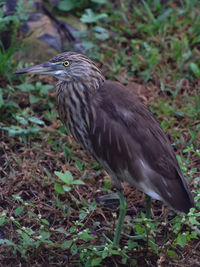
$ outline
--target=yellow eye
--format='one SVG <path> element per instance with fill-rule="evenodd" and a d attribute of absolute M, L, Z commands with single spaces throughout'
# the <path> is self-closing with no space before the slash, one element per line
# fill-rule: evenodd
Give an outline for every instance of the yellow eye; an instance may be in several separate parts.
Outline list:
<path fill-rule="evenodd" d="M 70 63 L 69 61 L 65 61 L 64 63 L 63 61 L 63 66 L 67 67 L 71 64 Z"/>

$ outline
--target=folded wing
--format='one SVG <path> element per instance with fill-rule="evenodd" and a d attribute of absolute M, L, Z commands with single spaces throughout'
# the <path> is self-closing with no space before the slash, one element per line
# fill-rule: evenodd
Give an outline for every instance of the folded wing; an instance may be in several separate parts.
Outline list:
<path fill-rule="evenodd" d="M 122 181 L 127 181 L 130 185 L 135 187 L 154 198 L 162 201 L 169 205 L 174 209 L 183 212 L 188 212 L 190 208 L 194 205 L 192 196 L 182 175 L 174 152 L 166 135 L 158 123 L 154 118 L 146 106 L 141 103 L 137 96 L 121 85 L 107 80 L 97 93 L 91 103 L 94 107 L 96 111 L 96 117 L 90 125 L 90 137 L 92 149 L 91 152 L 95 157 L 105 168 L 112 177 L 117 187 L 120 188 Z"/>

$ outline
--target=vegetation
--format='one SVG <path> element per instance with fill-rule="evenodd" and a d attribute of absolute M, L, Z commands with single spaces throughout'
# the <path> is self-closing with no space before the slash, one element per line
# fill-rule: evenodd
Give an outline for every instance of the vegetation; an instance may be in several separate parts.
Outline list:
<path fill-rule="evenodd" d="M 98 62 L 107 78 L 117 80 L 135 90 L 150 108 L 168 135 L 176 152 L 182 171 L 188 182 L 195 198 L 196 209 L 191 209 L 190 213 L 183 216 L 178 215 L 166 208 L 162 213 L 162 203 L 153 201 L 153 219 L 146 219 L 144 211 L 143 194 L 125 185 L 125 193 L 128 205 L 128 214 L 125 221 L 122 239 L 118 248 L 113 248 L 112 243 L 118 210 L 118 201 L 116 206 L 97 201 L 102 195 L 113 192 L 114 188 L 111 180 L 101 167 L 75 142 L 58 119 L 55 103 L 55 92 L 47 77 L 16 77 L 13 72 L 27 63 L 15 61 L 16 50 L 24 45 L 19 33 L 20 22 L 27 19 L 27 12 L 20 1 L 16 13 L 6 18 L 0 10 L 0 31 L 1 37 L 5 31 L 11 32 L 11 41 L 9 47 L 5 48 L 5 44 L 0 44 L 0 140 L 0 183 L 1 187 L 0 228 L 0 261 L 2 265 L 43 266 L 109 266 L 113 264 L 117 266 L 190 266 L 198 265 L 200 261 L 198 249 L 200 232 L 200 186 L 200 171 L 199 167 L 200 147 L 200 82 L 200 4 L 199 0 L 166 1 L 156 0 L 131 1 L 111 1 L 101 0 L 82 1 L 62 0 L 55 11 L 67 15 L 70 10 L 83 22 L 89 26 L 87 31 L 78 33 L 82 39 L 88 55 Z"/>

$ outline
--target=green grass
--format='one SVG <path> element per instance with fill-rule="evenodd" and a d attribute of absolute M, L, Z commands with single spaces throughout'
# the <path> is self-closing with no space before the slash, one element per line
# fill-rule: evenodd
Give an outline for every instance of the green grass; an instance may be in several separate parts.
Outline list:
<path fill-rule="evenodd" d="M 134 190 L 130 192 L 126 190 L 128 202 L 128 216 L 125 221 L 123 237 L 118 248 L 113 248 L 112 243 L 118 210 L 109 208 L 95 200 L 102 195 L 113 192 L 113 184 L 99 165 L 90 158 L 73 140 L 58 120 L 58 115 L 56 110 L 54 89 L 44 77 L 41 81 L 23 77 L 18 80 L 13 74 L 19 63 L 14 60 L 18 27 L 22 15 L 19 10 L 18 17 L 12 18 L 13 35 L 9 49 L 0 49 L 0 110 L 1 114 L 0 129 L 1 146 L 0 151 L 1 159 L 0 179 L 3 197 L 0 212 L 0 249 L 4 264 L 29 264 L 36 266 L 48 263 L 57 266 L 101 266 L 147 266 L 147 261 L 154 265 L 162 257 L 166 265 L 175 264 L 180 267 L 186 264 L 182 255 L 194 255 L 192 261 L 198 260 L 198 253 L 195 249 L 198 245 L 200 233 L 199 229 L 200 221 L 200 191 L 199 186 L 200 176 L 199 163 L 200 97 L 199 79 L 200 75 L 199 46 L 200 2 L 185 0 L 179 2 L 171 1 L 139 1 L 133 5 L 131 0 L 119 4 L 112 1 L 81 1 L 79 6 L 65 0 L 60 7 L 64 15 L 63 3 L 67 1 L 69 9 L 88 25 L 88 31 L 79 34 L 84 40 L 83 45 L 90 49 L 88 55 L 98 61 L 107 79 L 115 79 L 130 86 L 134 83 L 146 86 L 145 100 L 163 128 L 167 133 L 174 148 L 183 173 L 190 185 L 194 196 L 197 209 L 184 216 L 177 215 L 171 211 L 165 214 L 155 214 L 161 209 L 161 204 L 154 203 L 155 218 L 146 220 L 141 201 L 142 195 Z M 4 18 L 4 27 L 0 31 L 8 29 L 7 23 Z M 20 40 L 19 47 L 24 44 Z"/>

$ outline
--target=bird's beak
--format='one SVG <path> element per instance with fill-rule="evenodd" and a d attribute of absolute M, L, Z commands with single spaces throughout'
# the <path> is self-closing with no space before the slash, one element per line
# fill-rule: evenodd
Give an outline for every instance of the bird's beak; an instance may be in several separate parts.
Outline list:
<path fill-rule="evenodd" d="M 49 62 L 45 62 L 45 63 L 38 65 L 33 66 L 26 68 L 24 68 L 15 72 L 15 74 L 28 74 L 26 73 L 35 74 L 49 74 L 54 75 L 56 71 L 60 70 L 60 67 L 54 63 Z"/>

